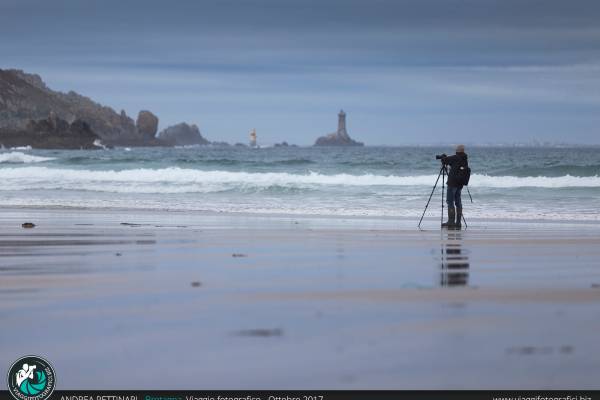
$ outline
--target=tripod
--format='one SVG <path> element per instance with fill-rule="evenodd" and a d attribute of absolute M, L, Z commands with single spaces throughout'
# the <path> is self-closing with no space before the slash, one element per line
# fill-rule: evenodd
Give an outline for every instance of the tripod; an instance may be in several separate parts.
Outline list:
<path fill-rule="evenodd" d="M 443 224 L 444 212 L 444 194 L 445 178 L 448 173 L 446 165 L 442 164 L 441 168 L 431 193 L 427 202 L 425 208 L 418 225 L 418 228 L 421 229 L 421 224 L 427 209 L 429 205 L 433 195 L 435 191 L 441 175 L 442 179 L 442 184 L 441 207 L 441 224 Z M 462 218 L 465 224 L 465 228 L 469 228 L 463 214 Z M 468 186 L 467 189 L 468 192 Z M 469 194 L 470 197 L 470 191 Z"/>

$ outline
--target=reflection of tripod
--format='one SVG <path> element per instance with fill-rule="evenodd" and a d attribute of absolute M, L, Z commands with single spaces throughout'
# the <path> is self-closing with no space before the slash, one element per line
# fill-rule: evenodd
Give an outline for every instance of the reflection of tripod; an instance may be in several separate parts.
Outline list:
<path fill-rule="evenodd" d="M 421 224 L 427 209 L 429 205 L 436 188 L 439 181 L 440 175 L 442 178 L 442 194 L 441 199 L 441 224 L 443 224 L 444 212 L 444 195 L 445 177 L 448 173 L 446 165 L 442 163 L 439 173 L 425 208 L 418 225 L 419 230 L 421 225 Z M 462 218 L 465 224 L 465 228 L 469 227 L 468 226 L 466 220 L 462 214 Z"/>

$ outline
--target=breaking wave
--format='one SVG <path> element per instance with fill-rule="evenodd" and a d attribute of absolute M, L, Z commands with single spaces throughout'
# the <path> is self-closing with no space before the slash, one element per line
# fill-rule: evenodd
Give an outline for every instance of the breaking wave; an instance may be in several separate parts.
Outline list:
<path fill-rule="evenodd" d="M 495 172 L 494 175 L 505 176 L 532 177 L 539 176 L 558 177 L 572 175 L 570 176 L 592 177 L 600 175 L 600 164 L 578 165 L 569 165 L 556 165 L 534 166 L 522 166 L 509 168 Z"/>
<path fill-rule="evenodd" d="M 85 190 L 107 192 L 130 193 L 188 193 L 199 192 L 204 193 L 234 190 L 258 190 L 275 187 L 292 190 L 302 189 L 325 190 L 329 187 L 409 187 L 432 186 L 438 175 L 426 175 L 406 176 L 365 174 L 361 175 L 341 174 L 328 175 L 312 172 L 306 174 L 233 172 L 216 170 L 208 171 L 175 167 L 158 169 L 94 170 L 65 169 L 32 166 L 2 168 L 3 185 L 0 190 L 51 189 Z M 474 174 L 471 179 L 471 186 L 479 188 L 517 188 L 521 187 L 542 188 L 600 188 L 600 177 L 577 177 L 568 175 L 557 177 L 533 177 L 493 176 Z M 39 161 L 45 157 L 27 156 Z"/>
<path fill-rule="evenodd" d="M 43 162 L 53 160 L 55 159 L 51 157 L 47 157 L 37 156 L 31 155 L 20 152 L 13 152 L 6 153 L 0 153 L 0 163 L 32 163 Z"/>

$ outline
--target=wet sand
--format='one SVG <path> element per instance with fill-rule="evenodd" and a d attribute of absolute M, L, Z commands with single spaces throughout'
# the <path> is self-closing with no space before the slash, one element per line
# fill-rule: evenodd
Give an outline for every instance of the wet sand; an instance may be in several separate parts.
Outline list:
<path fill-rule="evenodd" d="M 26 354 L 39 354 L 54 364 L 59 389 L 349 389 L 516 388 L 598 389 L 600 372 L 600 225 L 591 224 L 470 221 L 467 231 L 439 232 L 439 220 L 426 221 L 426 231 L 418 231 L 413 220 L 323 218 L 283 216 L 217 215 L 169 212 L 14 209 L 0 211 L 0 372 L 4 374 L 12 361 Z M 33 229 L 20 227 L 26 220 L 37 224 Z"/>

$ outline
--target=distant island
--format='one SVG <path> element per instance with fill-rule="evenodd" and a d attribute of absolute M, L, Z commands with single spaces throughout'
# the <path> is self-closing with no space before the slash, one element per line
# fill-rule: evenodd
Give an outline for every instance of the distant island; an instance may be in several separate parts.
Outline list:
<path fill-rule="evenodd" d="M 356 141 L 351 138 L 348 134 L 346 128 L 346 113 L 341 109 L 338 115 L 338 127 L 337 132 L 332 133 L 318 138 L 315 143 L 315 146 L 364 146 L 364 144 Z"/>
<path fill-rule="evenodd" d="M 113 109 L 95 102 L 91 99 L 72 91 L 65 93 L 49 89 L 40 76 L 15 69 L 0 70 L 0 145 L 4 147 L 29 146 L 42 149 L 94 149 L 118 146 L 171 146 L 206 145 L 229 146 L 227 142 L 212 142 L 203 137 L 197 125 L 183 122 L 166 128 L 158 133 L 159 118 L 149 110 L 140 110 L 135 121 L 122 110 L 119 114 Z M 346 113 L 342 110 L 338 115 L 338 128 L 337 132 L 318 138 L 314 146 L 364 146 L 350 138 L 346 130 Z M 273 147 L 295 147 L 285 141 Z M 234 145 L 248 147 L 242 144 Z"/>

